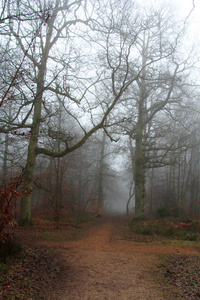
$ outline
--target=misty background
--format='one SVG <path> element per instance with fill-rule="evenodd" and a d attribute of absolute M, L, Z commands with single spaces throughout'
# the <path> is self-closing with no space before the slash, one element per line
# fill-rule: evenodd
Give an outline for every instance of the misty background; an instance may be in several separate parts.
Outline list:
<path fill-rule="evenodd" d="M 17 214 L 22 224 L 29 223 L 32 217 L 44 217 L 63 221 L 68 215 L 89 212 L 96 214 L 109 213 L 135 214 L 136 217 L 155 214 L 158 208 L 167 207 L 174 215 L 187 214 L 195 214 L 200 212 L 200 168 L 199 103 L 200 93 L 199 84 L 200 50 L 198 33 L 200 28 L 199 14 L 200 8 L 198 1 L 147 1 L 99 1 L 87 0 L 67 1 L 63 0 L 51 1 L 2 1 L 0 6 L 1 66 L 0 76 L 1 88 L 0 121 L 1 155 L 0 159 L 1 175 L 1 184 L 9 184 L 17 174 L 23 173 L 24 196 L 15 203 Z"/>

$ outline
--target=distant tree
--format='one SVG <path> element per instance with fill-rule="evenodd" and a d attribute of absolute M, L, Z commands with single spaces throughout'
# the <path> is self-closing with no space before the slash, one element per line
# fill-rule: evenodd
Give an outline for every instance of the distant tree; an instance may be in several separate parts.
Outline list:
<path fill-rule="evenodd" d="M 152 138 L 152 142 L 147 147 L 147 165 L 147 181 L 146 185 L 147 189 L 146 202 L 147 200 L 148 209 L 152 212 L 161 206 L 164 206 L 177 211 L 176 214 L 182 213 L 185 211 L 189 212 L 189 208 L 190 198 L 193 203 L 195 203 L 194 198 L 198 197 L 198 179 L 196 182 L 196 188 L 192 189 L 194 193 L 192 197 L 190 197 L 190 179 L 194 176 L 196 179 L 198 176 L 198 157 L 199 139 L 198 134 L 199 128 L 198 121 L 199 117 L 197 111 L 197 104 L 194 93 L 191 100 L 192 90 L 189 97 L 188 95 L 183 102 L 181 107 L 177 106 L 168 114 L 160 116 L 157 120 L 159 126 L 154 127 Z M 189 85 L 187 91 L 189 94 Z M 195 156 L 191 154 L 195 152 Z M 185 98 L 182 95 L 182 100 Z"/>
<path fill-rule="evenodd" d="M 174 33 L 173 23 L 168 19 L 168 11 L 154 12 L 147 17 L 134 7 L 137 13 L 133 14 L 133 1 L 103 1 L 98 3 L 94 1 L 69 1 L 57 0 L 53 3 L 40 0 L 36 2 L 30 0 L 28 6 L 26 1 L 6 2 L 2 11 L 5 16 L 2 27 L 2 39 L 5 43 L 4 52 L 7 56 L 2 66 L 10 72 L 2 72 L 2 94 L 0 118 L 0 128 L 2 133 L 10 132 L 16 136 L 24 137 L 27 144 L 27 157 L 25 165 L 24 182 L 26 191 L 32 192 L 37 155 L 55 157 L 60 167 L 60 158 L 78 149 L 98 130 L 102 128 L 111 141 L 117 141 L 115 134 L 119 126 L 135 140 L 134 168 L 136 204 L 136 217 L 143 217 L 144 210 L 145 160 L 147 156 L 145 152 L 151 138 L 150 134 L 155 119 L 160 111 L 170 110 L 170 106 L 180 100 L 179 88 L 183 87 L 180 76 L 187 66 L 185 61 L 176 56 L 179 42 L 181 38 L 180 33 Z M 31 193 L 22 197 L 19 224 L 27 225 L 31 223 Z M 67 130 L 55 125 L 53 121 L 61 106 L 70 121 L 74 120 L 79 129 L 74 130 L 70 124 Z M 11 113 L 13 118 L 8 118 L 8 104 L 14 102 Z M 45 143 L 49 138 L 52 142 L 46 148 Z M 82 183 L 82 174 L 78 178 Z"/>
<path fill-rule="evenodd" d="M 34 11 L 38 18 L 31 18 L 27 20 L 22 20 L 19 18 L 8 19 L 9 35 L 19 54 L 22 53 L 22 58 L 18 65 L 16 72 L 7 89 L 15 101 L 16 105 L 13 111 L 13 118 L 11 122 L 1 119 L 2 124 L 1 129 L 4 132 L 13 130 L 20 134 L 29 136 L 27 161 L 26 162 L 24 178 L 26 189 L 31 191 L 33 186 L 33 177 L 37 154 L 42 154 L 54 157 L 61 157 L 73 151 L 82 146 L 89 137 L 100 128 L 104 126 L 106 118 L 120 97 L 120 94 L 115 96 L 111 102 L 106 103 L 107 109 L 102 111 L 101 115 L 87 131 L 81 124 L 80 118 L 85 110 L 90 115 L 96 105 L 96 100 L 91 103 L 87 99 L 87 95 L 93 95 L 93 86 L 102 80 L 100 74 L 95 74 L 94 79 L 90 76 L 90 68 L 85 58 L 89 54 L 84 43 L 78 50 L 76 35 L 81 39 L 81 34 L 78 26 L 82 24 L 81 30 L 90 25 L 92 21 L 90 16 L 91 6 L 86 7 L 81 1 L 67 1 L 57 1 L 47 5 L 44 1 L 30 2 L 27 7 L 25 2 L 21 1 L 19 6 L 13 5 L 9 2 L 6 3 L 9 14 L 13 15 L 18 11 L 24 11 L 26 6 L 27 14 L 32 15 Z M 53 105 L 56 101 L 55 95 L 59 95 L 63 100 L 63 106 L 70 116 L 75 119 L 83 134 L 79 140 L 75 140 L 73 134 L 60 135 L 58 130 L 49 128 L 48 133 L 52 136 L 57 137 L 61 142 L 61 151 L 53 151 L 39 146 L 40 138 L 43 133 L 41 130 L 41 123 L 51 118 L 56 112 Z M 31 217 L 31 194 L 23 197 L 21 201 L 20 220 L 20 224 L 26 225 L 30 223 Z M 8 92 L 5 92 L 4 97 L 5 101 L 9 101 Z M 62 42 L 63 48 L 60 46 Z M 78 53 L 82 51 L 82 55 Z M 9 44 L 11 47 L 11 40 Z"/>
<path fill-rule="evenodd" d="M 191 68 L 192 62 L 189 56 L 183 54 L 181 48 L 181 44 L 183 37 L 183 30 L 174 30 L 174 25 L 173 18 L 169 18 L 169 12 L 167 8 L 154 11 L 150 14 L 146 15 L 141 12 L 142 18 L 140 19 L 137 13 L 134 18 L 127 10 L 126 6 L 115 22 L 114 11 L 112 16 L 110 29 L 104 46 L 106 50 L 105 63 L 112 75 L 109 83 L 107 89 L 112 89 L 113 94 L 120 93 L 120 100 L 118 104 L 112 112 L 113 119 L 111 119 L 110 126 L 120 127 L 123 133 L 127 133 L 132 139 L 134 144 L 134 169 L 135 191 L 135 218 L 142 218 L 144 215 L 145 184 L 146 170 L 152 167 L 160 167 L 169 162 L 169 153 L 174 150 L 184 147 L 184 141 L 179 138 L 179 145 L 175 140 L 166 145 L 166 141 L 161 138 L 169 129 L 170 123 L 173 119 L 173 111 L 182 105 L 185 105 L 187 83 L 186 82 L 187 73 Z M 168 125 L 162 122 L 166 115 L 170 116 L 170 113 L 172 118 L 168 118 Z"/>

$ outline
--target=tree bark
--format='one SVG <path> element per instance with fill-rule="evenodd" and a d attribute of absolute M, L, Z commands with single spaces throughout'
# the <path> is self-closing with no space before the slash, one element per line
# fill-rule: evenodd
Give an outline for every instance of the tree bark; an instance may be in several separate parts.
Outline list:
<path fill-rule="evenodd" d="M 45 65 L 41 65 L 41 69 L 39 72 L 38 76 L 37 91 L 37 95 L 35 101 L 33 120 L 32 125 L 29 144 L 27 157 L 24 175 L 24 188 L 26 192 L 22 198 L 21 201 L 20 211 L 19 222 L 20 225 L 27 226 L 31 224 L 31 194 L 33 186 L 33 177 L 36 160 L 37 155 L 35 150 L 37 146 L 39 131 L 41 115 L 42 105 L 42 98 L 44 87 L 43 83 L 44 81 L 45 68 L 46 66 Z"/>
<path fill-rule="evenodd" d="M 135 213 L 134 218 L 139 219 L 144 217 L 144 204 L 145 184 L 145 162 L 144 153 L 142 133 L 142 129 L 143 129 L 140 123 L 140 121 L 137 125 L 137 133 L 135 143 L 135 178 Z"/>
<path fill-rule="evenodd" d="M 103 192 L 103 181 L 104 163 L 104 158 L 105 148 L 106 134 L 104 130 L 103 134 L 103 138 L 101 144 L 101 150 L 99 164 L 99 168 L 98 185 L 98 208 L 101 209 L 103 208 L 104 197 Z"/>
<path fill-rule="evenodd" d="M 145 184 L 145 159 L 144 155 L 145 151 L 143 144 L 143 139 L 144 139 L 143 135 L 145 127 L 145 122 L 144 122 L 146 115 L 145 105 L 146 103 L 146 84 L 145 80 L 146 74 L 146 64 L 147 58 L 146 53 L 147 51 L 146 46 L 145 33 L 144 35 L 143 45 L 142 52 L 142 76 L 140 81 L 138 81 L 139 90 L 138 109 L 138 118 L 136 126 L 135 150 L 135 172 L 134 176 L 135 180 L 135 211 L 134 218 L 139 219 L 144 217 L 144 206 Z"/>
<path fill-rule="evenodd" d="M 130 185 L 129 192 L 129 196 L 128 200 L 126 204 L 126 215 L 129 216 L 129 205 L 132 198 L 134 194 L 134 191 L 133 186 L 134 182 L 133 179 Z"/>

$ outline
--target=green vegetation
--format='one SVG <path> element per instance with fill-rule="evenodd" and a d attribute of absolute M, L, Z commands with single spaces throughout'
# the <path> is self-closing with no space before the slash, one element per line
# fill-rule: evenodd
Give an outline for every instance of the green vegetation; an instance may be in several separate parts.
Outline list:
<path fill-rule="evenodd" d="M 71 241 L 81 237 L 85 235 L 89 226 L 95 221 L 95 217 L 89 213 L 84 213 L 86 214 L 73 215 L 66 217 L 63 221 L 58 223 L 43 219 L 39 218 L 35 218 L 33 226 L 29 227 L 17 227 L 15 233 L 17 238 L 22 242 L 26 242 L 24 239 L 24 234 L 26 231 L 26 235 L 27 240 L 31 240 L 32 242 L 40 240 L 44 242 L 55 241 L 53 242 L 60 241 Z"/>
<path fill-rule="evenodd" d="M 162 208 L 158 208 L 156 214 L 156 218 L 163 218 L 171 216 L 171 212 L 169 208 L 165 207 L 160 207 Z"/>
<path fill-rule="evenodd" d="M 161 215 L 159 219 L 157 218 L 145 218 L 141 220 L 134 220 L 129 223 L 131 230 L 135 233 L 144 235 L 159 236 L 173 238 L 188 241 L 200 241 L 200 220 L 187 217 L 179 219 L 179 218 L 168 217 L 164 217 L 164 210 L 160 211 Z"/>
<path fill-rule="evenodd" d="M 88 213 L 83 213 L 85 214 L 82 214 L 71 216 L 65 220 L 71 224 L 69 225 L 76 226 L 80 224 L 86 223 L 90 223 L 94 221 L 95 219 L 95 218 L 92 214 Z"/>
<path fill-rule="evenodd" d="M 80 224 L 86 223 L 90 223 L 94 221 L 95 219 L 95 215 L 89 212 L 80 212 L 82 213 L 72 215 L 72 214 L 67 216 L 58 222 L 47 219 L 45 217 L 41 218 L 34 218 L 32 221 L 32 225 L 35 226 L 49 227 L 50 228 L 55 227 L 70 226 L 76 226 Z"/>

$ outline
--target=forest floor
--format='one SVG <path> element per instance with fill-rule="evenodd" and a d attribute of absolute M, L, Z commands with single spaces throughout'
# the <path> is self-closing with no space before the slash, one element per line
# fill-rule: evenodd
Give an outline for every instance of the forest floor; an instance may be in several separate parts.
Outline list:
<path fill-rule="evenodd" d="M 45 230 L 41 231 L 41 228 L 23 229 L 18 229 L 18 237 L 26 246 L 26 255 L 24 255 L 24 260 L 19 260 L 12 269 L 7 270 L 6 280 L 0 278 L 0 287 L 4 290 L 0 294 L 0 299 L 59 300 L 101 300 L 105 299 L 112 300 L 131 300 L 138 299 L 142 300 L 155 299 L 200 299 L 200 289 L 185 294 L 177 293 L 177 288 L 174 283 L 166 280 L 166 272 L 170 273 L 171 280 L 175 269 L 170 269 L 168 264 L 164 265 L 163 261 L 163 257 L 171 257 L 170 261 L 174 259 L 183 257 L 192 258 L 192 262 L 194 269 L 191 273 L 200 272 L 196 268 L 195 264 L 200 255 L 200 249 L 197 247 L 187 247 L 171 246 L 164 243 L 158 244 L 154 244 L 144 237 L 136 235 L 135 239 L 129 238 L 129 233 L 127 228 L 122 224 L 127 220 L 117 217 L 115 218 L 103 218 L 94 223 L 93 225 L 76 229 L 60 229 L 49 231 Z M 64 236 L 62 232 L 71 232 L 73 239 L 68 236 Z M 180 263 L 177 272 L 178 274 L 184 263 Z M 74 240 L 75 232 L 79 233 Z M 184 285 L 189 285 L 184 279 Z M 183 288 L 180 282 L 180 289 L 184 289 Z"/>

